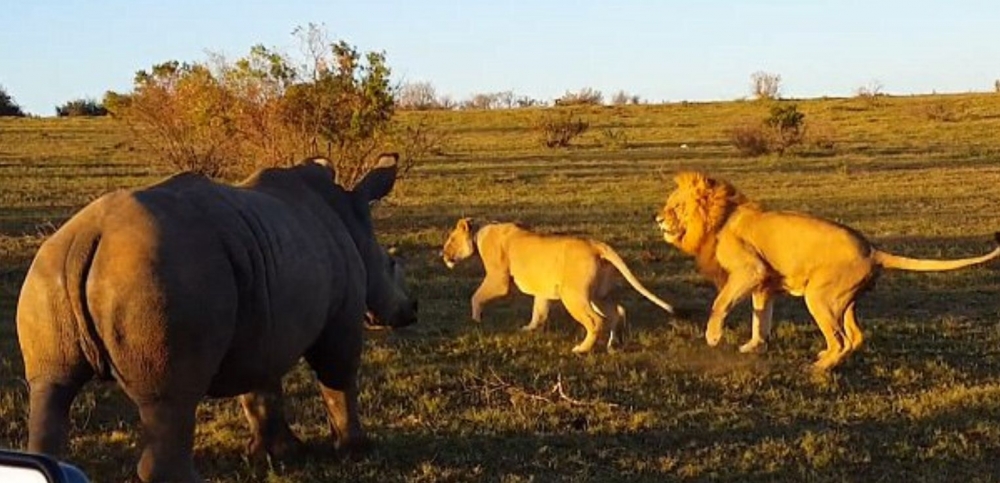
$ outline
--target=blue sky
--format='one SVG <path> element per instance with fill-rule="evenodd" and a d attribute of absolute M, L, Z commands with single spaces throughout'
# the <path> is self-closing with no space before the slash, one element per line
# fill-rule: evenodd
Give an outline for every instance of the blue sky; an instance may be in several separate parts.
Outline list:
<path fill-rule="evenodd" d="M 101 97 L 106 90 L 128 90 L 135 71 L 166 60 L 201 61 L 208 50 L 236 57 L 258 43 L 295 53 L 298 44 L 290 31 L 309 22 L 324 24 L 333 38 L 344 39 L 364 50 L 385 50 L 395 81 L 430 81 L 439 92 L 461 99 L 474 93 L 507 90 L 541 99 L 552 99 L 567 91 L 591 86 L 609 95 L 620 89 L 653 101 L 733 99 L 748 95 L 750 73 L 761 70 L 782 75 L 783 94 L 790 97 L 845 96 L 876 80 L 892 94 L 987 91 L 1000 76 L 1000 1 L 761 0 L 642 1 L 552 0 L 408 0 L 244 1 L 229 0 L 13 0 L 4 4 L 0 44 L 0 83 L 29 113 L 52 115 L 57 104 L 80 97 Z"/>

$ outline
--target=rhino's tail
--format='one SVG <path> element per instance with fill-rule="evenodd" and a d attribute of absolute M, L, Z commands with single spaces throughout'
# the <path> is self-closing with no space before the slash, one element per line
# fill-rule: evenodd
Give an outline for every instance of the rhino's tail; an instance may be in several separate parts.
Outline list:
<path fill-rule="evenodd" d="M 66 293 L 72 313 L 72 317 L 76 324 L 80 344 L 85 357 L 95 372 L 96 377 L 103 379 L 112 379 L 107 349 L 100 338 L 87 298 L 86 288 L 91 269 L 101 238 L 99 232 L 83 231 L 73 235 L 67 249 L 64 268 Z"/>

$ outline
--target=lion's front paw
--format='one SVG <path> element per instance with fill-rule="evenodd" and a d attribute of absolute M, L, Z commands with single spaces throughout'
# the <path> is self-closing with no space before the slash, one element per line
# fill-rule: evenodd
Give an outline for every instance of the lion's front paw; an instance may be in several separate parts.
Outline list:
<path fill-rule="evenodd" d="M 767 346 L 766 341 L 759 339 L 752 339 L 739 347 L 739 351 L 746 354 L 755 353 L 762 353 L 766 352 Z"/>

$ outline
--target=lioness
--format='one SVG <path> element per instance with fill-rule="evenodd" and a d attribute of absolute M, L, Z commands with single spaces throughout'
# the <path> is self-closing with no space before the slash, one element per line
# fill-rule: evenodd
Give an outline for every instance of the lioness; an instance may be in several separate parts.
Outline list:
<path fill-rule="evenodd" d="M 814 367 L 819 370 L 831 369 L 862 344 L 863 337 L 855 317 L 855 302 L 858 295 L 871 284 L 880 267 L 917 271 L 940 271 L 957 269 L 989 261 L 1000 256 L 1000 247 L 985 256 L 955 260 L 925 260 L 902 257 L 878 250 L 860 234 L 849 227 L 801 213 L 767 211 L 738 192 L 731 184 L 693 172 L 683 172 L 674 177 L 678 188 L 671 193 L 656 219 L 665 241 L 694 256 L 701 272 L 714 281 L 720 290 L 713 304 L 706 332 L 707 343 L 713 347 L 720 341 L 725 317 L 734 306 L 748 295 L 752 296 L 753 309 L 752 338 L 739 348 L 742 353 L 764 350 L 770 327 L 774 296 L 782 292 L 804 297 L 808 308 L 824 335 L 828 347 L 820 353 Z M 1000 242 L 1000 232 L 994 236 Z"/>
<path fill-rule="evenodd" d="M 616 327 L 625 316 L 625 310 L 609 296 L 615 281 L 616 270 L 642 295 L 669 313 L 674 314 L 674 308 L 650 292 L 637 280 L 617 253 L 608 245 L 599 241 L 562 236 L 537 234 L 511 223 L 487 224 L 476 229 L 469 218 L 461 218 L 445 242 L 442 255 L 445 264 L 451 269 L 458 262 L 479 253 L 485 268 L 485 278 L 471 299 L 472 320 L 480 322 L 483 304 L 508 294 L 511 279 L 519 290 L 535 297 L 532 319 L 522 330 L 535 330 L 546 322 L 551 301 L 560 299 L 568 311 L 587 331 L 586 338 L 572 349 L 575 353 L 588 352 L 607 332 L 609 349 L 614 343 Z"/>

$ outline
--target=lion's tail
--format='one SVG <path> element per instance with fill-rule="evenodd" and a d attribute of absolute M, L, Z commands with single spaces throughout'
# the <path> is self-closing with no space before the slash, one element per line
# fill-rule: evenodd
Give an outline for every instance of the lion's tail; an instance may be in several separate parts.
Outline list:
<path fill-rule="evenodd" d="M 958 269 L 986 262 L 994 259 L 1000 257 L 1000 246 L 999 246 L 991 252 L 983 256 L 960 259 L 950 260 L 917 259 L 894 255 L 886 252 L 875 250 L 873 257 L 876 263 L 881 266 L 887 268 L 914 271 L 945 271 Z M 993 234 L 998 244 L 1000 244 L 1000 232 Z"/>
<path fill-rule="evenodd" d="M 674 307 L 659 298 L 643 286 L 626 265 L 624 261 L 609 245 L 599 242 L 593 242 L 598 249 L 602 259 L 606 260 L 612 264 L 624 277 L 634 289 L 646 298 L 666 311 L 671 314 L 675 313 Z"/>

